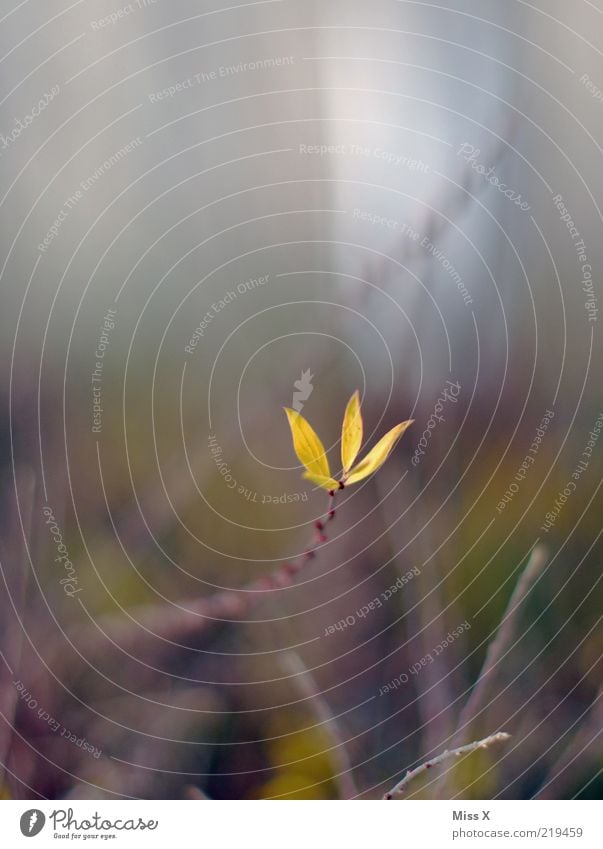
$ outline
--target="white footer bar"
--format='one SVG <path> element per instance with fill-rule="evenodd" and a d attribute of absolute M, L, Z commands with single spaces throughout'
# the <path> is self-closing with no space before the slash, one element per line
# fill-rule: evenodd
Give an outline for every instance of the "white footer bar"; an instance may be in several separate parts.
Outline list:
<path fill-rule="evenodd" d="M 525 847 L 574 847 L 578 849 L 601 848 L 600 803 L 587 801 L 485 801 L 481 802 L 427 801 L 364 801 L 342 802 L 314 801 L 105 801 L 35 802 L 5 801 L 0 804 L 0 844 L 10 848 L 22 846 L 41 847 L 73 844 L 154 847 L 173 848 L 258 846 L 262 849 L 322 849 L 329 846 L 368 849 L 377 843 L 381 845 L 421 847 Z"/>

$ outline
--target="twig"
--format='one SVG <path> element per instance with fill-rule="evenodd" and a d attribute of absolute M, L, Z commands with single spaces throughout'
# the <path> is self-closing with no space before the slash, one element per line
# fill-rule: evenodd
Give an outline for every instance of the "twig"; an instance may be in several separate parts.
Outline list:
<path fill-rule="evenodd" d="M 184 789 L 184 793 L 185 799 L 192 800 L 210 800 L 210 797 L 205 794 L 201 789 L 196 786 L 192 785 L 187 785 Z"/>
<path fill-rule="evenodd" d="M 335 491 L 330 491 L 327 510 L 323 517 L 314 523 L 314 540 L 298 558 L 281 564 L 275 571 L 238 589 L 222 591 L 192 602 L 183 602 L 183 607 L 172 605 L 150 605 L 128 612 L 128 620 L 124 622 L 123 613 L 110 615 L 94 620 L 93 624 L 79 629 L 72 637 L 83 655 L 100 648 L 106 649 L 105 639 L 99 646 L 99 639 L 107 636 L 121 647 L 130 649 L 144 641 L 154 638 L 170 641 L 197 634 L 215 624 L 241 619 L 265 599 L 270 592 L 291 586 L 299 573 L 316 555 L 317 548 L 327 541 L 326 527 L 335 517 Z"/>
<path fill-rule="evenodd" d="M 513 638 L 518 611 L 542 570 L 547 561 L 547 553 L 544 546 L 538 545 L 533 549 L 528 562 L 515 587 L 495 636 L 489 645 L 481 671 L 473 690 L 461 712 L 453 741 L 454 745 L 462 739 L 463 731 L 475 717 L 491 680 L 491 674 L 509 648 Z"/>
<path fill-rule="evenodd" d="M 406 787 L 416 776 L 441 763 L 449 759 L 462 756 L 473 752 L 479 749 L 485 749 L 497 742 L 502 742 L 509 739 L 510 735 L 504 732 L 500 732 L 475 742 L 473 742 L 451 750 L 446 750 L 434 758 L 420 765 L 412 770 L 407 771 L 406 775 L 387 793 L 382 797 L 386 800 L 391 800 L 396 795 L 402 795 Z"/>
<path fill-rule="evenodd" d="M 423 751 L 433 751 L 449 741 L 454 728 L 451 712 L 447 708 L 454 700 L 449 671 L 443 653 L 438 655 L 431 651 L 446 636 L 440 612 L 444 606 L 438 581 L 433 579 L 433 574 L 428 574 L 428 563 L 432 573 L 439 568 L 437 554 L 431 554 L 436 548 L 431 539 L 429 525 L 426 525 L 417 544 L 418 560 L 421 564 L 416 578 L 404 587 L 404 620 L 408 623 L 409 643 L 407 651 L 411 652 L 418 647 L 419 658 L 431 654 L 433 662 L 427 665 L 417 679 L 417 709 L 421 717 Z M 394 560 L 402 574 L 408 567 L 402 556 L 406 542 L 399 518 L 403 509 L 393 504 L 397 481 L 391 470 L 388 477 L 384 472 L 375 479 L 380 504 L 391 543 Z M 404 483 L 400 484 L 400 499 L 404 496 Z"/>
<path fill-rule="evenodd" d="M 18 701 L 17 691 L 12 683 L 22 663 L 23 631 L 18 619 L 25 617 L 25 601 L 29 574 L 28 547 L 31 551 L 33 516 L 35 493 L 35 475 L 29 467 L 15 468 L 13 479 L 0 494 L 0 505 L 3 530 L 7 529 L 7 540 L 0 539 L 0 710 L 4 717 L 0 731 L 0 787 L 3 781 L 12 739 L 15 713 Z"/>
<path fill-rule="evenodd" d="M 569 797 L 568 786 L 575 781 L 575 770 L 569 769 L 580 756 L 589 755 L 589 751 L 603 732 L 603 686 L 598 692 L 585 717 L 578 727 L 577 732 L 557 760 L 549 770 L 546 781 L 534 795 L 533 799 L 560 799 Z M 599 740 L 598 745 L 598 752 L 590 753 L 594 764 L 597 760 L 597 754 L 601 751 L 602 745 Z"/>
<path fill-rule="evenodd" d="M 306 667 L 297 652 L 288 650 L 283 659 L 303 694 L 311 701 L 316 715 L 324 731 L 328 733 L 334 745 L 332 750 L 336 765 L 336 773 L 334 777 L 338 782 L 341 799 L 352 799 L 358 795 L 358 789 L 353 777 L 352 766 L 348 756 L 346 746 L 339 729 L 337 721 L 311 673 Z"/>

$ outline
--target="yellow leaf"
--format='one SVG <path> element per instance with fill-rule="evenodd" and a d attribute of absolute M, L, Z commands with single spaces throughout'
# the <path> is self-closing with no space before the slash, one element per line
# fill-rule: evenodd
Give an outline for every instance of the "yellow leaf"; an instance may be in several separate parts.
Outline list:
<path fill-rule="evenodd" d="M 378 470 L 388 457 L 395 445 L 397 441 L 404 432 L 413 422 L 413 420 L 409 420 L 398 425 L 388 432 L 360 462 L 352 469 L 350 473 L 344 481 L 346 485 L 352 484 L 358 482 Z"/>
<path fill-rule="evenodd" d="M 329 478 L 330 474 L 329 464 L 323 444 L 313 429 L 300 413 L 290 408 L 284 408 L 287 415 L 292 434 L 294 449 L 300 461 L 309 472 L 320 477 Z"/>
<path fill-rule="evenodd" d="M 302 477 L 311 481 L 317 485 L 329 491 L 338 489 L 339 485 L 337 481 L 332 478 L 314 474 L 311 472 L 305 472 Z"/>
<path fill-rule="evenodd" d="M 356 459 L 362 443 L 363 429 L 363 424 L 360 403 L 359 393 L 357 390 L 349 400 L 344 416 L 342 429 L 341 448 L 341 455 L 344 475 L 348 472 Z"/>

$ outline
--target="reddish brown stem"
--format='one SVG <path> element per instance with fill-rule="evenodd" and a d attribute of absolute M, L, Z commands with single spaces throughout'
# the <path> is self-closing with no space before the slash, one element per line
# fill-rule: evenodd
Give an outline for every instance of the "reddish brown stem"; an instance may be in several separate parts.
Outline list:
<path fill-rule="evenodd" d="M 112 614 L 98 619 L 77 634 L 77 645 L 84 656 L 98 648 L 106 646 L 105 640 L 101 639 L 105 635 L 122 648 L 129 650 L 152 637 L 168 640 L 177 640 L 192 635 L 221 622 L 242 619 L 256 606 L 266 599 L 266 593 L 291 586 L 304 566 L 316 556 L 317 549 L 327 541 L 326 527 L 336 516 L 335 503 L 336 491 L 329 491 L 329 499 L 326 512 L 314 525 L 314 537 L 309 547 L 295 559 L 281 564 L 274 572 L 253 581 L 239 589 L 222 591 L 192 602 L 183 602 L 182 607 L 169 605 L 150 605 L 130 612 L 131 619 Z"/>

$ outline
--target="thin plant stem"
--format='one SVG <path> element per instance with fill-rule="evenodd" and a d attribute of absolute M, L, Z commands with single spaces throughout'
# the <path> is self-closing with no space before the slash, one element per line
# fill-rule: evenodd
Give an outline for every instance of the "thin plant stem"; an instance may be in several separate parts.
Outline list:
<path fill-rule="evenodd" d="M 192 800 L 210 800 L 210 797 L 203 791 L 195 785 L 187 785 L 184 789 L 184 795 L 185 799 Z"/>
<path fill-rule="evenodd" d="M 496 743 L 505 741 L 509 739 L 510 735 L 504 732 L 498 732 L 481 740 L 470 743 L 454 749 L 446 750 L 434 758 L 425 762 L 413 769 L 408 771 L 402 779 L 388 792 L 382 797 L 386 800 L 391 800 L 397 795 L 403 795 L 407 786 L 415 777 L 428 770 L 452 758 L 458 758 L 471 753 L 479 749 L 485 749 Z"/>
<path fill-rule="evenodd" d="M 298 574 L 316 557 L 318 549 L 327 541 L 326 528 L 336 517 L 335 501 L 336 491 L 330 491 L 326 513 L 314 523 L 314 536 L 309 546 L 296 558 L 280 564 L 276 570 L 237 589 L 222 591 L 186 604 L 185 609 L 170 605 L 150 605 L 127 612 L 128 620 L 124 623 L 123 616 L 113 614 L 97 619 L 74 635 L 79 650 L 84 654 L 107 645 L 98 643 L 101 637 L 107 637 L 122 648 L 131 648 L 150 638 L 155 638 L 170 641 L 198 634 L 214 625 L 223 624 L 242 619 L 254 608 L 266 599 L 270 593 L 293 585 Z"/>
<path fill-rule="evenodd" d="M 329 735 L 333 744 L 333 758 L 335 762 L 335 773 L 334 777 L 339 787 L 341 799 L 352 799 L 358 795 L 358 789 L 354 780 L 352 766 L 347 753 L 346 746 L 337 721 L 311 673 L 304 664 L 298 653 L 293 651 L 288 651 L 284 657 L 284 661 L 295 680 L 300 690 L 310 702 L 323 730 Z"/>
<path fill-rule="evenodd" d="M 470 695 L 461 712 L 453 742 L 455 746 L 462 738 L 463 732 L 475 717 L 487 691 L 493 677 L 493 672 L 509 649 L 512 642 L 520 609 L 527 596 L 545 565 L 547 561 L 547 552 L 543 546 L 537 545 L 533 550 L 512 594 L 498 629 L 488 648 L 480 674 Z"/>

